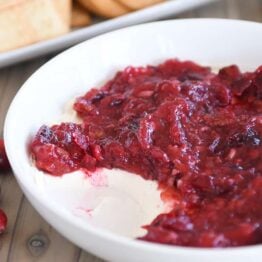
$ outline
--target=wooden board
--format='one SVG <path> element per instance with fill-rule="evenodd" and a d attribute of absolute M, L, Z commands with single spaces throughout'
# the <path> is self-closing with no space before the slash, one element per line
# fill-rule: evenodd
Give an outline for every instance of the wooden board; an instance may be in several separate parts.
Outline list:
<path fill-rule="evenodd" d="M 10 174 L 4 175 L 0 175 L 0 185 L 2 189 L 0 207 L 6 211 L 9 219 L 8 228 L 7 232 L 0 237 L 0 262 L 18 262 L 51 262 L 55 261 L 72 262 L 100 262 L 103 261 L 81 250 L 57 233 L 51 226 L 46 223 L 30 205 L 23 195 L 10 171 Z M 193 11 L 187 12 L 179 16 L 180 18 L 201 17 L 208 17 L 242 19 L 262 22 L 262 0 L 221 0 L 217 2 Z M 4 69 L 0 71 L 0 137 L 2 134 L 2 129 L 6 112 L 12 99 L 23 82 L 41 65 L 51 57 L 46 57 L 29 62 Z"/>

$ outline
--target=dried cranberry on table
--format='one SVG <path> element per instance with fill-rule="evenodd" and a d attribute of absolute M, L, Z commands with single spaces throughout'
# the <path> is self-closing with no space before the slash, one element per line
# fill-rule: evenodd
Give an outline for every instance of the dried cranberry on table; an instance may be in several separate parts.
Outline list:
<path fill-rule="evenodd" d="M 223 68 L 216 74 L 208 67 L 204 67 L 189 61 L 182 62 L 173 58 L 157 66 L 137 67 L 129 67 L 118 73 L 100 89 L 93 89 L 77 99 L 73 107 L 83 121 L 83 124 L 64 123 L 50 127 L 42 126 L 30 145 L 30 150 L 38 168 L 54 175 L 61 175 L 82 168 L 93 171 L 96 167 L 119 168 L 141 175 L 146 179 L 156 180 L 169 189 L 167 194 L 175 199 L 173 209 L 167 214 L 160 214 L 151 224 L 146 226 L 147 234 L 140 239 L 148 241 L 174 245 L 204 247 L 223 247 L 262 244 L 262 100 L 262 66 L 253 72 L 242 73 L 236 65 Z"/>
<path fill-rule="evenodd" d="M 6 153 L 3 139 L 0 139 L 0 173 L 1 171 L 5 171 L 11 168 L 10 167 L 10 166 Z"/>
<path fill-rule="evenodd" d="M 3 139 L 0 139 L 0 174 L 1 174 L 10 169 L 10 165 L 5 151 L 4 143 Z M 3 210 L 1 208 L 0 210 L 0 234 L 4 232 L 6 228 L 7 224 L 7 217 Z"/>
<path fill-rule="evenodd" d="M 0 234 L 4 232 L 6 230 L 7 224 L 7 217 L 3 210 L 1 208 L 0 210 Z"/>

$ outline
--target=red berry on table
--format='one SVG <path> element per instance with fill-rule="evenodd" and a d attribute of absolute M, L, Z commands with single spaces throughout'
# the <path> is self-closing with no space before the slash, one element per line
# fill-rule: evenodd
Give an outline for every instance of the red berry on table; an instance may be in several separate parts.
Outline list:
<path fill-rule="evenodd" d="M 3 139 L 0 139 L 0 171 L 10 169 L 10 166 L 6 153 Z"/>
<path fill-rule="evenodd" d="M 7 217 L 3 210 L 1 208 L 0 210 L 0 234 L 4 232 L 6 228 L 7 224 Z"/>

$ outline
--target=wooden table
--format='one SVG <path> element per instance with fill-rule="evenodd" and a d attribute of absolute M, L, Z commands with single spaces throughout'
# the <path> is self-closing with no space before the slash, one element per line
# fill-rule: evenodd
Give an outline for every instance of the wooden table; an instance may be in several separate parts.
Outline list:
<path fill-rule="evenodd" d="M 97 262 L 103 261 L 83 251 L 64 238 L 42 219 L 26 200 L 18 186 L 12 174 L 0 175 L 0 184 L 2 189 L 0 207 L 4 209 L 8 216 L 9 220 L 7 232 L 0 237 L 0 261 L 17 262 L 43 261 L 50 262 L 56 261 L 61 262 Z M 222 0 L 204 7 L 185 13 L 179 16 L 180 18 L 201 17 L 212 17 L 242 19 L 262 22 L 262 0 Z M 0 70 L 0 131 L 2 136 L 2 129 L 6 112 L 11 101 L 19 88 L 26 79 L 40 66 L 51 57 L 45 57 L 4 69 Z"/>

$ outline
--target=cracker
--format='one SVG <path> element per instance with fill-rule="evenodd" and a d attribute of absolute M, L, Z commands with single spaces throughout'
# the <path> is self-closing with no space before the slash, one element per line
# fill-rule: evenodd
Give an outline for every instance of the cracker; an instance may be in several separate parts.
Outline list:
<path fill-rule="evenodd" d="M 136 10 L 141 9 L 155 4 L 165 1 L 163 0 L 116 0 L 120 3 L 133 10 Z"/>
<path fill-rule="evenodd" d="M 71 4 L 71 0 L 18 0 L 2 0 L 0 3 L 0 52 L 6 51 L 21 47 L 52 38 L 69 32 L 70 28 Z"/>
<path fill-rule="evenodd" d="M 81 27 L 86 26 L 91 24 L 91 18 L 87 10 L 83 8 L 83 7 L 76 3 L 73 3 L 72 13 L 71 18 L 71 27 Z"/>
<path fill-rule="evenodd" d="M 129 8 L 114 0 L 78 0 L 79 3 L 86 8 L 95 14 L 100 16 L 108 18 L 112 18 L 123 15 L 129 12 L 130 10 Z"/>

